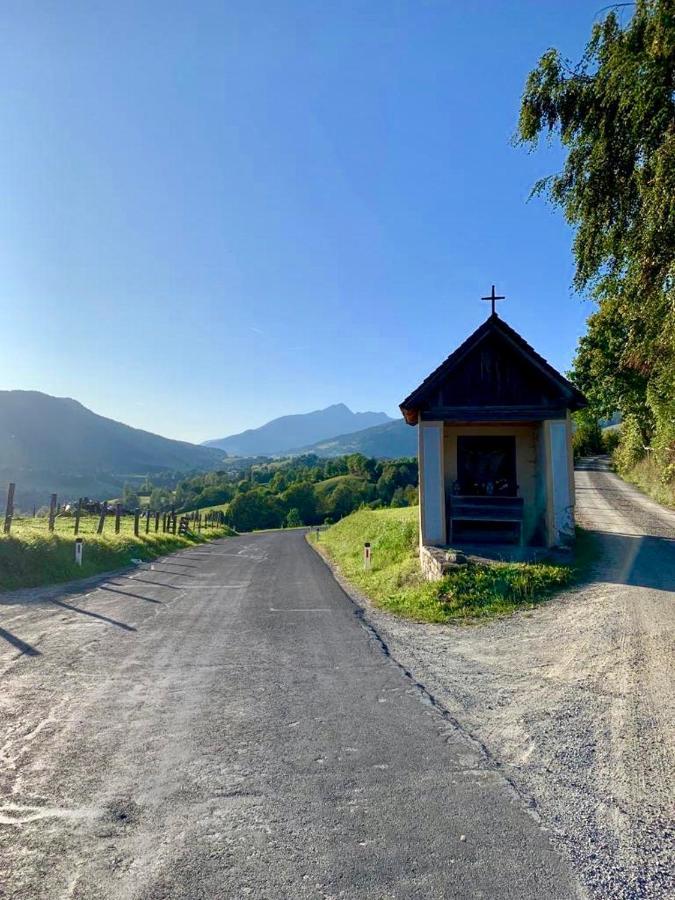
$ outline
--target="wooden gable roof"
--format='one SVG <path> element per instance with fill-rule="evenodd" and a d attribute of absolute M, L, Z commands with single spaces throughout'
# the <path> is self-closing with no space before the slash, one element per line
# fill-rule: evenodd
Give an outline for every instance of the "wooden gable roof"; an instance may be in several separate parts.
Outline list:
<path fill-rule="evenodd" d="M 407 424 L 416 425 L 420 418 L 450 421 L 528 421 L 565 417 L 567 410 L 577 410 L 587 405 L 586 399 L 578 389 L 558 372 L 513 329 L 494 313 L 399 405 Z"/>

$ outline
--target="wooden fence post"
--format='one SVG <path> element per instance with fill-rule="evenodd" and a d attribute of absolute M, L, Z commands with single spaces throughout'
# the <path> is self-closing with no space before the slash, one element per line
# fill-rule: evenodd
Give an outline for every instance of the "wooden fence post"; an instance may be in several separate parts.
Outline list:
<path fill-rule="evenodd" d="M 50 501 L 50 506 L 48 524 L 48 530 L 53 533 L 54 527 L 56 514 L 57 500 L 57 494 L 53 493 L 55 494 L 51 494 Z"/>
<path fill-rule="evenodd" d="M 79 532 L 80 519 L 82 510 L 82 502 L 83 504 L 82 498 L 79 498 L 76 509 L 75 518 L 74 534 L 77 536 Z"/>
<path fill-rule="evenodd" d="M 8 534 L 10 533 L 14 510 L 15 483 L 9 483 L 7 496 L 4 525 L 4 533 Z"/>
<path fill-rule="evenodd" d="M 117 502 L 115 510 L 115 533 L 118 534 L 120 533 L 121 521 L 121 504 Z"/>
<path fill-rule="evenodd" d="M 160 513 L 158 510 L 155 514 L 155 532 L 156 534 L 159 530 Z"/>
<path fill-rule="evenodd" d="M 102 534 L 104 529 L 105 520 L 107 511 L 107 507 L 104 502 L 101 506 L 101 511 L 97 528 L 97 534 Z"/>
<path fill-rule="evenodd" d="M 174 535 L 176 534 L 177 530 L 177 519 L 175 511 L 173 512 L 172 513 L 172 531 Z"/>
<path fill-rule="evenodd" d="M 139 535 L 140 510 L 136 508 L 134 515 L 134 536 L 138 537 Z"/>
<path fill-rule="evenodd" d="M 146 522 L 145 533 L 147 534 L 149 533 L 150 525 L 150 520 L 151 514 L 149 508 L 146 512 Z"/>

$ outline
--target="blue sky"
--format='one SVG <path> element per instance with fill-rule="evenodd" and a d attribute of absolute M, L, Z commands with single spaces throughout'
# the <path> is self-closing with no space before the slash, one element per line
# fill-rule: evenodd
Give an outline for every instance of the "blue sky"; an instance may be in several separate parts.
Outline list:
<path fill-rule="evenodd" d="M 395 415 L 398 402 L 487 315 L 480 298 L 494 282 L 509 298 L 499 312 L 557 367 L 567 369 L 590 306 L 571 294 L 571 234 L 558 213 L 527 196 L 535 179 L 556 169 L 561 158 L 556 146 L 531 154 L 511 145 L 524 79 L 543 51 L 553 45 L 577 59 L 601 4 L 594 2 L 453 2 L 446 0 L 311 2 L 40 2 L 6 2 L 0 12 L 0 388 L 27 388 L 76 398 L 99 413 L 169 436 L 198 441 L 252 427 L 278 415 L 344 402 L 356 410 L 381 409 Z"/>

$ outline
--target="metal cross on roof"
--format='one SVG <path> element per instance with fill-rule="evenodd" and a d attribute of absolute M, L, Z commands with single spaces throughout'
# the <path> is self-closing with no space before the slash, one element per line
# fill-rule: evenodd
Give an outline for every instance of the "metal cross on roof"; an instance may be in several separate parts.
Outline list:
<path fill-rule="evenodd" d="M 496 295 L 495 289 L 495 285 L 492 285 L 491 295 L 480 298 L 483 300 L 491 300 L 492 310 L 491 309 L 493 316 L 496 312 L 495 303 L 497 300 L 501 300 L 506 299 L 504 295 Z"/>

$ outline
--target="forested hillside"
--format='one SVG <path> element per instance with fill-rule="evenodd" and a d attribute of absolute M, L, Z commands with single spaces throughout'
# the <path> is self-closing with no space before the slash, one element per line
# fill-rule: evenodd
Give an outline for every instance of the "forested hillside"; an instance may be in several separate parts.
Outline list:
<path fill-rule="evenodd" d="M 84 495 L 106 498 L 118 495 L 124 482 L 134 476 L 212 468 L 220 464 L 225 455 L 222 451 L 169 439 L 122 424 L 94 413 L 75 400 L 53 397 L 37 391 L 0 391 L 0 484 L 13 480 L 17 485 L 17 504 L 26 506 L 47 503 L 50 492 L 56 492 L 66 500 Z"/>
<path fill-rule="evenodd" d="M 662 500 L 675 504 L 675 16 L 671 0 L 640 0 L 635 4 L 619 4 L 595 24 L 582 60 L 574 66 L 556 50 L 547 50 L 529 77 L 521 106 L 519 132 L 521 142 L 532 146 L 544 135 L 557 134 L 566 155 L 563 171 L 535 184 L 534 193 L 544 193 L 574 227 L 575 289 L 593 298 L 597 307 L 579 344 L 571 376 L 591 401 L 591 417 L 607 417 L 618 411 L 622 415 L 621 440 L 614 456 L 620 472 Z M 631 6 L 632 17 L 617 8 Z"/>
<path fill-rule="evenodd" d="M 153 488 L 148 501 L 152 509 L 175 509 L 180 512 L 217 507 L 226 511 L 226 521 L 238 531 L 287 526 L 312 525 L 336 521 L 363 506 L 371 508 L 413 505 L 417 503 L 418 462 L 412 458 L 382 461 L 356 454 L 334 459 L 322 459 L 312 454 L 279 461 L 269 461 L 253 464 L 243 471 L 236 468 L 200 474 L 181 480 L 174 491 L 163 488 Z"/>
<path fill-rule="evenodd" d="M 409 426 L 402 418 L 394 421 L 324 440 L 303 448 L 303 452 L 317 454 L 321 456 L 337 456 L 356 453 L 379 458 L 396 458 L 406 456 L 413 456 L 417 454 L 417 429 Z"/>

